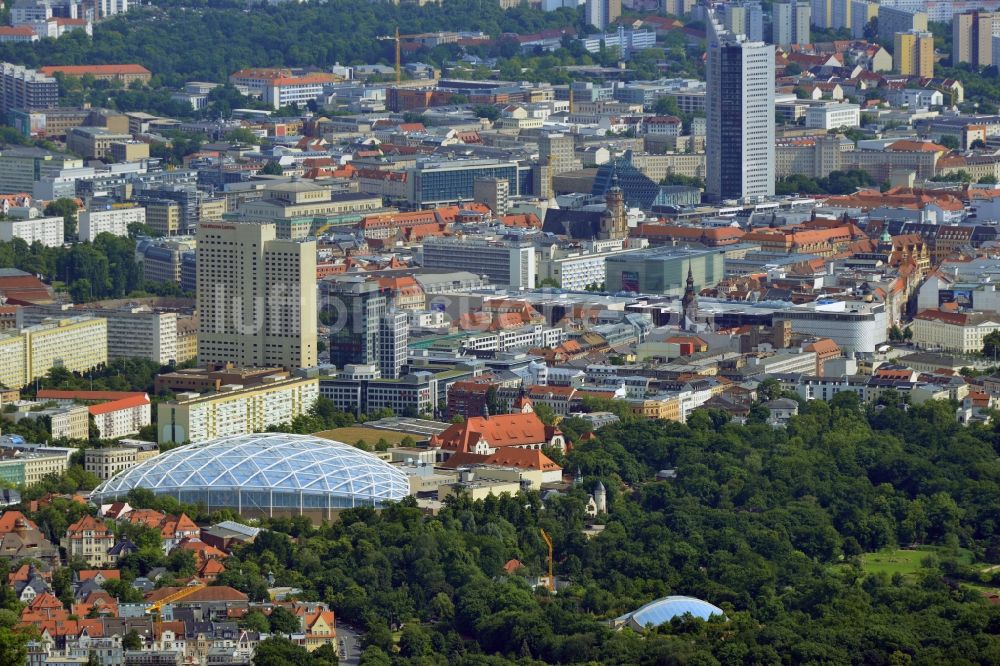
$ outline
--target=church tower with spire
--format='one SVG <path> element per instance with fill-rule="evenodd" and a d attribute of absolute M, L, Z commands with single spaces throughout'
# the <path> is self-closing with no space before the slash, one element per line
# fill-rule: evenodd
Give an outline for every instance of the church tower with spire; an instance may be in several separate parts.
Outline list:
<path fill-rule="evenodd" d="M 682 326 L 683 330 L 692 330 L 697 319 L 698 309 L 697 297 L 691 264 L 689 261 L 685 290 L 681 302 L 682 306 L 681 313 Z"/>
<path fill-rule="evenodd" d="M 623 191 L 619 182 L 617 171 L 613 165 L 612 169 L 611 184 L 605 195 L 606 211 L 602 214 L 600 222 L 600 232 L 598 236 L 600 240 L 623 239 L 627 238 L 627 218 Z"/>

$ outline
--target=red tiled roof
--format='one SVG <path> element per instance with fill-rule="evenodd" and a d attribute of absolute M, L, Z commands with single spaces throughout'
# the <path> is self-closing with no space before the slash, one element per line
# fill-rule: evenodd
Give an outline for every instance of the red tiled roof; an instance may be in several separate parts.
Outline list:
<path fill-rule="evenodd" d="M 24 522 L 30 530 L 39 530 L 36 524 L 19 511 L 6 511 L 0 515 L 0 535 L 7 534 L 15 529 L 16 523 L 20 520 Z"/>
<path fill-rule="evenodd" d="M 105 579 L 120 579 L 120 571 L 113 569 L 95 569 L 93 570 L 80 570 L 78 573 L 78 579 L 82 582 L 95 578 L 100 574 Z"/>
<path fill-rule="evenodd" d="M 46 389 L 40 389 L 37 394 L 38 400 L 56 400 L 60 399 L 67 400 L 98 401 L 116 400 L 136 396 L 147 396 L 142 392 L 102 391 L 68 390 Z"/>
<path fill-rule="evenodd" d="M 430 441 L 431 446 L 466 452 L 482 438 L 492 447 L 521 446 L 543 444 L 547 442 L 544 423 L 533 413 L 525 414 L 506 414 L 487 417 L 470 417 L 464 423 L 453 424 L 443 432 L 432 437 Z"/>
<path fill-rule="evenodd" d="M 42 67 L 39 71 L 46 76 L 50 76 L 55 73 L 61 73 L 72 76 L 81 76 L 89 74 L 94 75 L 113 75 L 122 74 L 145 75 L 151 75 L 151 71 L 138 64 L 109 64 L 107 65 L 82 65 L 76 66 L 70 65 L 48 66 Z"/>
<path fill-rule="evenodd" d="M 499 465 L 524 469 L 530 469 L 542 471 L 550 471 L 563 469 L 539 450 L 511 447 L 507 447 L 489 456 L 486 461 L 487 464 Z"/>
<path fill-rule="evenodd" d="M 950 151 L 947 147 L 928 141 L 899 140 L 887 146 L 886 150 L 910 152 L 941 152 L 946 153 Z"/>
<path fill-rule="evenodd" d="M 212 602 L 244 602 L 248 600 L 247 595 L 229 586 L 211 586 L 203 588 L 184 597 L 179 603 Z M 163 599 L 181 589 L 180 587 L 163 587 L 150 592 L 146 597 L 146 601 L 152 603 Z"/>
<path fill-rule="evenodd" d="M 114 400 L 97 405 L 90 406 L 88 410 L 91 415 L 96 416 L 116 411 L 138 407 L 145 405 L 149 405 L 150 401 L 147 395 L 143 394 L 144 395 L 132 396 L 118 400 Z"/>

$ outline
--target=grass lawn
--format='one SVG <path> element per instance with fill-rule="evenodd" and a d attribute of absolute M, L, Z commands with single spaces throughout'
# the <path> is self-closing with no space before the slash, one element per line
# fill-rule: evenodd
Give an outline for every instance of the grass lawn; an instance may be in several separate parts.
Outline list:
<path fill-rule="evenodd" d="M 373 447 L 381 439 L 385 439 L 391 446 L 398 446 L 408 436 L 414 439 L 418 439 L 406 433 L 359 427 L 344 427 L 315 433 L 316 436 L 331 440 L 342 442 L 353 446 L 357 441 L 362 440 Z"/>
<path fill-rule="evenodd" d="M 920 561 L 933 553 L 927 550 L 913 550 L 897 549 L 865 554 L 862 558 L 862 569 L 869 574 L 885 573 L 890 576 L 899 573 L 905 576 L 913 574 L 921 568 Z"/>
<path fill-rule="evenodd" d="M 928 556 L 937 555 L 942 558 L 948 555 L 943 549 L 930 546 L 924 546 L 914 549 L 893 549 L 880 551 L 876 553 L 868 553 L 862 556 L 862 569 L 869 574 L 885 573 L 888 577 L 898 573 L 904 576 L 914 575 L 921 567 L 921 561 Z M 964 564 L 971 564 L 972 554 L 967 550 L 961 549 L 958 554 L 959 561 Z"/>

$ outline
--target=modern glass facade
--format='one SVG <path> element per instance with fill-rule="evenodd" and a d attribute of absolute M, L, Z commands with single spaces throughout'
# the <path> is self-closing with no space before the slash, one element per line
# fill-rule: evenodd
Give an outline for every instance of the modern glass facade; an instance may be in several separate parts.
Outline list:
<path fill-rule="evenodd" d="M 518 167 L 516 163 L 510 162 L 470 161 L 466 163 L 457 162 L 422 164 L 413 170 L 414 186 L 414 202 L 423 205 L 473 200 L 474 185 L 476 178 L 500 178 L 508 180 L 510 196 L 514 196 L 520 194 Z"/>
<path fill-rule="evenodd" d="M 25 467 L 25 463 L 22 461 L 8 460 L 0 461 L 0 483 L 12 487 L 22 485 L 26 482 Z"/>

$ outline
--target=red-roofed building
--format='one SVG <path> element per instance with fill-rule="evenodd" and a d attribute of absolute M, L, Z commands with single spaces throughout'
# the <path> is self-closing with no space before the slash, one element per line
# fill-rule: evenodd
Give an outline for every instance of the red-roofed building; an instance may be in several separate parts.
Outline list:
<path fill-rule="evenodd" d="M 485 458 L 485 464 L 542 472 L 542 483 L 559 483 L 562 478 L 562 468 L 553 461 L 540 450 L 514 447 L 506 447 Z"/>
<path fill-rule="evenodd" d="M 195 557 L 196 566 L 201 567 L 206 562 L 210 560 L 220 561 L 226 558 L 227 554 L 223 551 L 202 541 L 197 537 L 188 537 L 181 540 L 176 547 L 177 549 L 189 551 L 193 553 Z"/>
<path fill-rule="evenodd" d="M 213 559 L 207 559 L 198 570 L 197 574 L 199 578 L 209 583 L 213 582 L 226 570 L 223 564 L 217 560 Z"/>
<path fill-rule="evenodd" d="M 96 590 L 89 593 L 86 598 L 81 601 L 74 603 L 72 607 L 72 614 L 80 618 L 99 616 L 112 617 L 117 617 L 118 613 L 118 603 L 110 594 L 102 590 Z"/>
<path fill-rule="evenodd" d="M 148 394 L 140 392 L 90 391 L 69 391 L 44 389 L 38 392 L 38 399 L 43 400 L 54 400 L 67 405 L 78 401 L 92 403 L 88 408 L 102 439 L 115 439 L 139 432 L 142 427 L 151 424 L 151 405 Z"/>
<path fill-rule="evenodd" d="M 115 569 L 92 569 L 88 570 L 79 570 L 75 575 L 77 582 L 85 582 L 89 580 L 93 580 L 101 585 L 108 580 L 120 580 L 120 572 Z"/>
<path fill-rule="evenodd" d="M 52 76 L 57 73 L 70 77 L 77 77 L 90 76 L 97 80 L 118 81 L 127 86 L 136 80 L 144 84 L 149 84 L 152 74 L 149 70 L 138 64 L 110 64 L 108 65 L 84 65 L 76 66 L 66 65 L 41 67 L 39 71 L 46 76 Z"/>
<path fill-rule="evenodd" d="M 0 26 L 0 43 L 21 43 L 38 41 L 39 37 L 33 28 L 26 26 L 19 26 L 15 27 L 7 26 Z"/>
<path fill-rule="evenodd" d="M 35 276 L 20 270 L 8 268 L 0 270 L 0 294 L 6 301 L 7 305 L 49 304 L 53 301 L 51 289 Z"/>
<path fill-rule="evenodd" d="M 178 516 L 166 516 L 160 521 L 159 526 L 161 537 L 163 539 L 164 549 L 168 552 L 188 538 L 197 538 L 200 534 L 200 529 L 194 521 L 183 513 Z"/>
<path fill-rule="evenodd" d="M 229 586 L 208 586 L 191 593 L 174 603 L 178 605 L 199 604 L 205 606 L 214 606 L 228 608 L 229 606 L 246 607 L 248 600 L 247 595 Z M 155 603 L 181 590 L 181 587 L 163 587 L 152 591 L 145 596 L 145 601 L 149 603 Z"/>
<path fill-rule="evenodd" d="M 816 376 L 823 376 L 824 373 L 823 368 L 825 362 L 830 359 L 839 358 L 842 354 L 840 349 L 836 342 L 828 338 L 822 338 L 809 343 L 803 347 L 803 351 L 809 352 L 810 351 L 816 353 Z"/>
<path fill-rule="evenodd" d="M 101 568 L 103 565 L 114 564 L 115 559 L 109 552 L 115 544 L 115 535 L 103 521 L 88 515 L 83 517 L 68 527 L 62 545 L 66 552 L 68 558 L 80 557 L 92 566 Z"/>
<path fill-rule="evenodd" d="M 302 604 L 298 603 L 292 606 L 292 613 L 299 618 L 304 636 L 301 644 L 310 652 L 324 645 L 335 644 L 336 638 L 335 617 L 334 612 L 328 609 L 324 604 Z"/>
<path fill-rule="evenodd" d="M 478 377 L 473 379 L 457 381 L 449 386 L 447 392 L 447 417 L 450 419 L 456 416 L 465 417 L 483 415 L 487 407 L 491 390 L 495 392 L 497 384 L 487 377 Z"/>
<path fill-rule="evenodd" d="M 442 433 L 432 436 L 429 443 L 430 448 L 439 448 L 452 454 L 460 452 L 484 455 L 491 455 L 506 447 L 515 447 L 540 450 L 545 445 L 565 451 L 565 441 L 561 432 L 557 429 L 548 427 L 532 412 L 515 414 L 504 414 L 487 417 L 470 417 L 461 423 L 453 424 Z"/>

